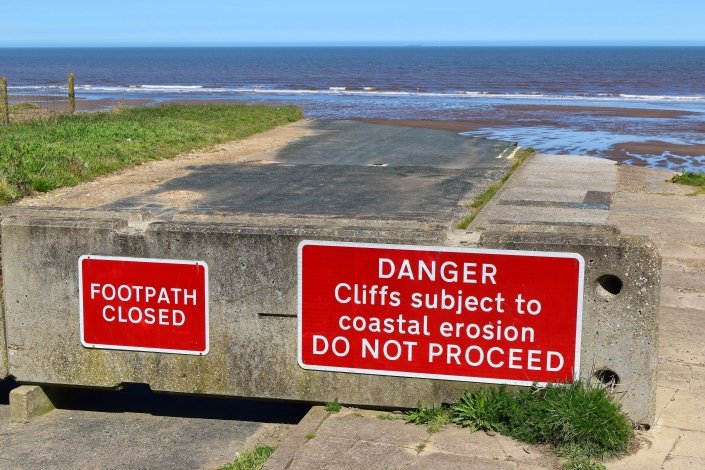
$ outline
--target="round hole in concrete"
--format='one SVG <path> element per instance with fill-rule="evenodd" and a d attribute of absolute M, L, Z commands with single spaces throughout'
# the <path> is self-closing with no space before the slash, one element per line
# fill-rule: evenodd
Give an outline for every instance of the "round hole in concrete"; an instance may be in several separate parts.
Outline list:
<path fill-rule="evenodd" d="M 597 279 L 597 283 L 602 290 L 607 293 L 613 295 L 618 295 L 621 291 L 623 286 L 623 282 L 618 276 L 610 274 L 604 274 Z"/>
<path fill-rule="evenodd" d="M 594 374 L 595 378 L 605 385 L 612 387 L 620 383 L 620 379 L 618 375 L 615 371 L 608 369 L 598 369 Z"/>

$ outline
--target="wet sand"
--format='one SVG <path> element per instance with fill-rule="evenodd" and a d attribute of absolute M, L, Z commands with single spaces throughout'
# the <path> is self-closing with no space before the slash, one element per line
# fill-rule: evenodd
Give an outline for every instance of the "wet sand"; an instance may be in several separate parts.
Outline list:
<path fill-rule="evenodd" d="M 681 164 L 687 161 L 692 162 L 692 158 L 687 157 L 697 157 L 705 155 L 705 144 L 675 144 L 667 142 L 655 140 L 641 142 L 626 142 L 613 145 L 607 151 L 608 158 L 619 161 L 625 161 L 629 160 L 629 163 L 635 165 L 642 165 L 646 164 L 639 159 L 634 159 L 634 155 L 662 155 L 664 160 L 676 164 Z"/>
<path fill-rule="evenodd" d="M 566 115 L 575 115 L 583 117 L 601 119 L 600 128 L 605 125 L 604 118 L 621 118 L 644 119 L 660 128 L 659 119 L 672 123 L 683 119 L 683 125 L 688 127 L 691 132 L 704 134 L 703 139 L 690 145 L 686 144 L 675 144 L 656 139 L 645 141 L 630 140 L 613 144 L 607 148 L 603 147 L 593 154 L 633 165 L 647 165 L 665 167 L 687 163 L 692 163 L 694 167 L 705 167 L 705 133 L 705 126 L 702 120 L 693 120 L 691 116 L 700 114 L 692 111 L 663 109 L 560 105 L 508 105 L 494 105 L 494 112 L 485 112 L 481 109 L 446 110 L 429 113 L 429 119 L 357 119 L 363 122 L 462 132 L 500 128 L 512 128 L 551 127 L 568 130 L 574 128 L 565 121 Z M 150 105 L 159 103 L 152 100 L 109 100 L 77 100 L 77 110 L 82 111 L 106 110 L 117 106 L 126 107 Z M 163 103 L 202 104 L 211 104 L 244 103 L 240 100 L 183 100 L 167 100 Z M 668 133 L 664 126 L 662 133 L 665 137 Z M 608 134 L 616 129 L 605 129 Z"/>
<path fill-rule="evenodd" d="M 656 109 L 589 106 L 553 105 L 505 105 L 506 108 L 517 112 L 556 112 L 577 113 L 596 116 L 626 117 L 641 118 L 676 118 L 691 115 L 698 115 L 694 112 L 681 110 Z"/>
<path fill-rule="evenodd" d="M 669 167 L 673 165 L 682 165 L 688 163 L 697 168 L 705 168 L 705 158 L 695 158 L 705 156 L 705 144 L 698 143 L 692 144 L 676 144 L 660 140 L 649 140 L 647 141 L 627 141 L 614 144 L 603 151 L 603 157 L 620 162 L 627 162 L 632 165 Z M 464 132 L 495 127 L 522 127 L 527 125 L 526 121 L 516 122 L 494 119 L 460 120 L 399 120 L 377 119 L 363 119 L 362 121 L 370 123 L 404 126 L 458 132 Z M 639 117 L 670 117 L 679 116 L 683 113 L 688 114 L 697 114 L 687 112 L 663 110 L 607 108 L 607 112 L 614 116 L 636 115 L 643 112 Z M 564 127 L 558 120 L 535 120 L 530 125 Z M 551 111 L 560 111 L 564 108 L 576 108 L 580 112 L 592 112 L 593 108 L 588 108 L 551 106 Z M 705 125 L 692 130 L 696 132 L 705 132 Z"/>

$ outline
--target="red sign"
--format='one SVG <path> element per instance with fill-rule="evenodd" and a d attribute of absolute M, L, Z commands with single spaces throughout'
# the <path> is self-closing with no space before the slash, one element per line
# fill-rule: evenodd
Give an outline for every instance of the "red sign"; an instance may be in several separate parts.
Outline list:
<path fill-rule="evenodd" d="M 209 346 L 208 303 L 208 270 L 206 262 L 96 256 L 86 255 L 79 258 L 79 286 L 81 343 L 87 348 L 98 348 L 203 355 L 208 353 Z"/>
<path fill-rule="evenodd" d="M 579 254 L 386 245 L 305 241 L 299 245 L 298 298 L 298 362 L 305 369 L 521 385 L 570 382 L 579 376 L 579 362 L 584 261 Z"/>

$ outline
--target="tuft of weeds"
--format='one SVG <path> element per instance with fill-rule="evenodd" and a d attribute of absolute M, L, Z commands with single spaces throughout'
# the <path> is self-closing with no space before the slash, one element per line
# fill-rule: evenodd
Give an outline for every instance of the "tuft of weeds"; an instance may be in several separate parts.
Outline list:
<path fill-rule="evenodd" d="M 337 398 L 332 402 L 327 402 L 325 405 L 325 409 L 330 413 L 336 413 L 340 411 L 342 405 L 339 403 Z"/>
<path fill-rule="evenodd" d="M 230 464 L 223 466 L 218 470 L 261 470 L 264 466 L 266 462 L 273 453 L 276 448 L 268 445 L 258 445 L 255 449 L 241 453 L 235 461 Z"/>
<path fill-rule="evenodd" d="M 314 439 L 316 437 L 316 433 L 314 432 L 310 432 L 305 435 L 305 438 L 308 440 Z"/>
<path fill-rule="evenodd" d="M 683 172 L 673 177 L 670 181 L 674 183 L 692 186 L 697 187 L 696 191 L 693 195 L 701 194 L 705 194 L 705 173 L 693 172 Z"/>
<path fill-rule="evenodd" d="M 417 409 L 406 412 L 403 416 L 406 422 L 416 424 L 423 424 L 427 425 L 428 433 L 434 433 L 440 431 L 440 429 L 451 421 L 451 409 L 447 406 L 441 406 L 437 408 L 433 406 L 429 408 L 419 403 Z"/>
<path fill-rule="evenodd" d="M 467 207 L 472 210 L 468 215 L 463 218 L 456 224 L 456 228 L 463 230 L 467 228 L 474 220 L 487 203 L 492 199 L 503 185 L 528 156 L 537 151 L 529 146 L 520 151 L 514 158 L 514 162 L 509 170 L 500 181 L 492 185 L 486 190 L 478 196 Z"/>
<path fill-rule="evenodd" d="M 443 408 L 427 408 L 421 405 L 417 409 L 406 414 L 407 423 L 428 424 L 445 420 L 476 431 L 480 430 L 497 432 L 531 444 L 547 444 L 567 460 L 566 469 L 595 469 L 604 468 L 597 461 L 626 454 L 634 435 L 633 425 L 605 387 L 579 381 L 571 384 L 551 385 L 544 388 L 534 388 L 511 391 L 504 387 L 469 390 L 453 405 Z"/>

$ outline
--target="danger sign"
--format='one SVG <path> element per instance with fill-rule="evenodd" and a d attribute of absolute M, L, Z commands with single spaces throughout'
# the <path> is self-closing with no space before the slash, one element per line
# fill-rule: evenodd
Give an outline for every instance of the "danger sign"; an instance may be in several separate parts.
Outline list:
<path fill-rule="evenodd" d="M 579 254 L 467 249 L 309 241 L 299 244 L 298 263 L 298 362 L 305 369 L 523 385 L 567 382 L 578 378 L 584 262 Z"/>
<path fill-rule="evenodd" d="M 79 259 L 79 286 L 81 343 L 87 348 L 98 348 L 202 355 L 207 354 L 209 347 L 208 320 L 208 270 L 206 262 L 97 256 L 86 255 Z"/>

